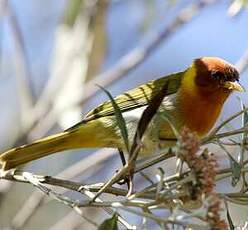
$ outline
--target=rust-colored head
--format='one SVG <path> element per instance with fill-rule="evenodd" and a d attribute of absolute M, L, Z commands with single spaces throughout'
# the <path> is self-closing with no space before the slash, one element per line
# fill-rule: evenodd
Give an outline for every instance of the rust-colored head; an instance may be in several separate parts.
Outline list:
<path fill-rule="evenodd" d="M 220 113 L 224 103 L 232 91 L 243 91 L 243 87 L 239 83 L 239 74 L 235 67 L 222 59 L 214 57 L 204 57 L 195 60 L 190 68 L 188 68 L 185 74 L 179 91 L 177 97 L 179 112 L 182 124 L 190 128 L 191 130 L 196 131 L 199 136 L 204 136 L 214 125 Z"/>
<path fill-rule="evenodd" d="M 229 94 L 231 92 L 234 90 L 239 91 L 243 91 L 243 87 L 238 83 L 239 79 L 239 74 L 238 72 L 233 65 L 222 59 L 214 57 L 205 57 L 197 59 L 194 62 L 194 66 L 196 69 L 196 73 L 195 82 L 198 87 L 200 87 L 203 92 L 205 91 L 209 92 L 219 90 Z"/>

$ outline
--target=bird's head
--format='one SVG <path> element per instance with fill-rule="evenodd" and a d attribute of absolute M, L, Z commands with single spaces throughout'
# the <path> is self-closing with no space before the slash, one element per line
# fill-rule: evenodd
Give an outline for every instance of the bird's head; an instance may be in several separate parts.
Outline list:
<path fill-rule="evenodd" d="M 239 74 L 235 67 L 226 61 L 215 57 L 202 57 L 194 60 L 192 64 L 184 73 L 177 98 L 179 106 L 180 117 L 185 125 L 191 129 L 197 132 L 199 136 L 203 136 L 212 128 L 220 113 L 224 103 L 232 91 L 244 91 L 244 89 L 239 82 Z"/>
<path fill-rule="evenodd" d="M 195 69 L 195 77 L 194 81 L 195 85 L 199 88 L 201 92 L 211 93 L 218 92 L 229 95 L 233 91 L 244 91 L 244 88 L 240 85 L 239 80 L 239 73 L 233 65 L 222 59 L 214 57 L 205 57 L 194 60 L 192 67 Z"/>

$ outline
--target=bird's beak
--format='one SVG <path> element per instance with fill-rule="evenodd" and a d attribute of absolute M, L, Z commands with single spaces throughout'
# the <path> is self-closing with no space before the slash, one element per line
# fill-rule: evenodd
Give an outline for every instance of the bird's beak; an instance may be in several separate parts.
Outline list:
<path fill-rule="evenodd" d="M 225 81 L 223 85 L 223 88 L 230 89 L 228 90 L 233 90 L 241 92 L 244 92 L 245 90 L 245 89 L 239 82 L 235 81 L 236 82 L 229 81 Z"/>

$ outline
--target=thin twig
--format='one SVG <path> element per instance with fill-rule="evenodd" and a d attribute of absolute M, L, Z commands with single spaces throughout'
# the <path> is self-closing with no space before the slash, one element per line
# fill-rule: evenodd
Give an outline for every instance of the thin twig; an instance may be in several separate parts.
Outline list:
<path fill-rule="evenodd" d="M 242 127 L 242 128 L 226 132 L 221 133 L 211 136 L 207 136 L 207 137 L 202 139 L 202 144 L 205 144 L 212 143 L 219 139 L 232 136 L 239 134 L 241 134 L 248 131 L 248 127 Z"/>
<path fill-rule="evenodd" d="M 55 186 L 59 186 L 65 188 L 82 193 L 83 194 L 90 198 L 94 198 L 94 195 L 87 186 L 84 186 L 78 183 L 59 179 L 47 176 L 35 175 L 27 172 L 17 171 L 9 171 L 7 172 L 1 172 L 0 180 L 1 179 L 5 179 L 14 181 L 19 182 L 29 183 L 33 185 L 43 192 L 45 194 L 73 208 L 77 213 L 81 215 L 83 214 L 81 210 L 78 202 L 71 199 L 43 185 L 46 184 Z M 130 229 L 131 227 L 122 217 L 118 215 L 118 221 L 127 228 Z M 118 195 L 117 191 L 123 193 L 123 190 L 114 188 L 108 191 L 111 192 L 109 193 L 113 192 Z M 109 208 L 104 208 L 106 212 L 112 215 L 114 214 L 113 210 Z M 99 202 L 103 202 L 98 198 L 96 201 Z M 87 216 L 86 219 L 88 219 Z M 93 191 L 95 190 L 94 188 Z"/>
<path fill-rule="evenodd" d="M 236 118 L 247 112 L 248 112 L 248 108 L 245 108 L 240 111 L 229 117 L 225 120 L 218 126 L 211 131 L 208 136 L 211 136 L 209 137 L 213 136 L 219 132 L 217 131 L 220 131 L 223 127 Z"/>
<path fill-rule="evenodd" d="M 41 182 L 43 179 L 30 173 L 26 172 L 19 172 L 17 176 L 15 170 L 12 174 L 11 170 L 10 173 L 6 172 L 7 173 L 2 172 L 3 175 L 0 178 L 2 179 L 5 177 L 4 176 L 12 178 L 10 177 L 12 176 L 14 180 L 25 182 L 27 182 L 38 188 L 41 191 L 52 198 L 68 206 L 69 206 L 75 210 L 77 214 L 78 214 L 82 217 L 88 222 L 97 227 L 99 225 L 97 224 L 86 216 L 85 216 L 83 212 L 78 205 L 78 202 L 68 197 L 58 193 L 47 187 L 43 184 Z"/>
<path fill-rule="evenodd" d="M 69 167 L 57 175 L 58 178 L 63 178 L 68 180 L 78 176 L 82 174 L 89 169 L 102 162 L 115 154 L 115 150 L 103 149 L 98 151 L 97 151 L 89 156 L 78 162 Z M 25 225 L 39 209 L 44 203 L 45 195 L 36 190 L 30 195 L 28 199 L 19 210 L 14 217 L 10 225 L 10 228 L 19 229 L 23 228 Z M 58 190 L 60 192 L 64 192 L 59 190 Z"/>

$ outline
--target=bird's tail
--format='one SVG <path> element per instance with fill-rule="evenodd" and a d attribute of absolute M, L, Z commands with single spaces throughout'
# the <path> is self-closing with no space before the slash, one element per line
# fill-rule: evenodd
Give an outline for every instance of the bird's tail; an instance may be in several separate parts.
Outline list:
<path fill-rule="evenodd" d="M 41 139 L 30 144 L 24 145 L 7 151 L 0 155 L 0 162 L 3 170 L 7 170 L 40 158 L 44 157 L 53 153 L 62 151 L 70 149 L 82 148 L 101 147 L 112 147 L 110 146 L 106 146 L 104 139 L 98 136 L 99 132 L 95 131 L 95 123 L 89 124 L 88 123 L 83 125 L 78 129 L 70 130 Z"/>
<path fill-rule="evenodd" d="M 70 137 L 68 133 L 61 133 L 59 134 L 50 136 L 46 138 L 41 139 L 33 143 L 14 148 L 8 151 L 7 151 L 0 155 L 0 162 L 2 165 L 2 169 L 6 170 L 17 167 L 18 166 L 22 164 L 24 164 L 28 162 L 48 155 L 57 152 L 69 149 L 73 147 L 74 148 L 76 147 L 74 146 L 70 146 L 74 143 L 73 142 L 69 142 Z"/>

